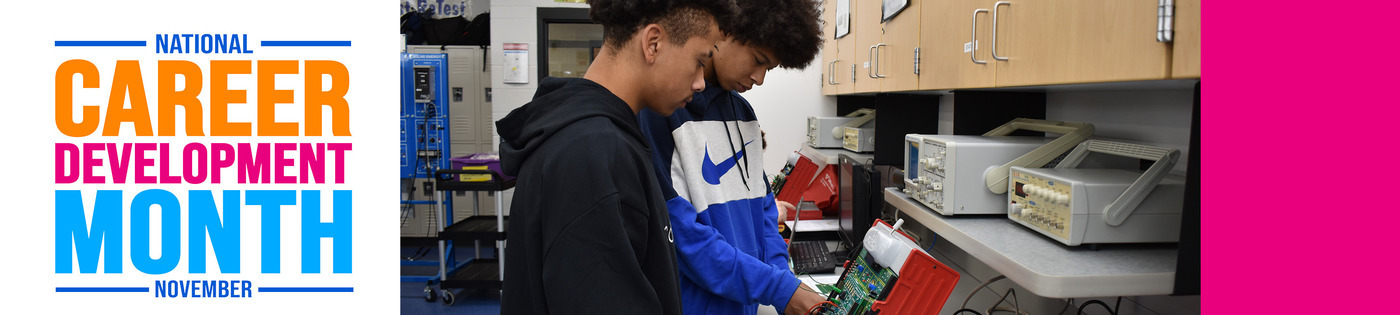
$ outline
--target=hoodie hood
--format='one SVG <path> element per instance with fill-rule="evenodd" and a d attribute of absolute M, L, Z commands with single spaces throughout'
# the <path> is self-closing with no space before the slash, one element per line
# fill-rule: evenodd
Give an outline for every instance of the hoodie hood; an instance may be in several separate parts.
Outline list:
<path fill-rule="evenodd" d="M 500 149 L 502 171 L 509 176 L 517 176 L 524 161 L 560 130 L 579 120 L 595 117 L 607 118 L 632 137 L 636 141 L 649 149 L 649 145 L 640 130 L 636 115 L 626 103 L 604 87 L 588 79 L 547 77 L 542 79 L 532 101 L 512 111 L 502 119 L 496 122 L 497 131 L 501 138 Z"/>

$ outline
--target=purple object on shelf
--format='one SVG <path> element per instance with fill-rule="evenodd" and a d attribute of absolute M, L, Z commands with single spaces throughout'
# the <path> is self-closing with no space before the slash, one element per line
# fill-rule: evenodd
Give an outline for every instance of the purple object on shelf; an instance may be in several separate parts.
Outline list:
<path fill-rule="evenodd" d="M 469 166 L 480 166 L 485 165 L 487 169 L 499 175 L 505 182 L 514 179 L 514 176 L 506 176 L 501 172 L 499 156 L 496 152 L 486 152 L 457 157 L 450 159 L 452 168 L 459 170 Z"/>

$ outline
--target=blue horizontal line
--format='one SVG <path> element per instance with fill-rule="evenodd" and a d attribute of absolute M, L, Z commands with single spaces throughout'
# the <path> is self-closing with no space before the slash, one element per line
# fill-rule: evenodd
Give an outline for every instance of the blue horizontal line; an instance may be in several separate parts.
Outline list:
<path fill-rule="evenodd" d="M 354 292 L 353 287 L 259 287 L 257 292 Z"/>
<path fill-rule="evenodd" d="M 56 47 L 110 47 L 114 46 L 121 47 L 146 47 L 146 41 L 55 41 L 54 43 Z"/>
<path fill-rule="evenodd" d="M 261 41 L 261 46 L 272 47 L 347 47 L 351 46 L 351 41 Z"/>
<path fill-rule="evenodd" d="M 149 292 L 149 287 L 56 287 L 54 292 Z"/>

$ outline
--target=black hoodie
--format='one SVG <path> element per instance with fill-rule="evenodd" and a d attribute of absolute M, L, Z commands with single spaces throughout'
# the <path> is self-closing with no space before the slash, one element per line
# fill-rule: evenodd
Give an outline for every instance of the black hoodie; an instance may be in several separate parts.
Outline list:
<path fill-rule="evenodd" d="M 640 130 L 636 115 L 625 102 L 602 86 L 585 79 L 544 78 L 532 101 L 497 122 L 503 172 L 518 177 L 510 214 L 502 303 L 502 314 L 681 314 L 676 258 L 665 203 L 650 160 L 651 149 Z"/>

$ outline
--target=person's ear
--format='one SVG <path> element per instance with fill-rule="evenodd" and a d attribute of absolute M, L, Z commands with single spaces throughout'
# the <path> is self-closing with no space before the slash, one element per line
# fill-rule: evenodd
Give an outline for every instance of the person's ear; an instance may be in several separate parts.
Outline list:
<path fill-rule="evenodd" d="M 657 24 L 648 24 L 640 31 L 642 55 L 648 64 L 655 64 L 659 48 L 666 35 L 663 29 Z"/>

